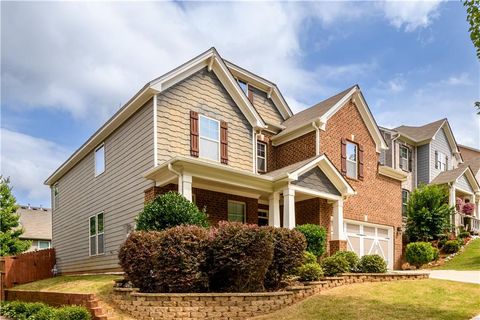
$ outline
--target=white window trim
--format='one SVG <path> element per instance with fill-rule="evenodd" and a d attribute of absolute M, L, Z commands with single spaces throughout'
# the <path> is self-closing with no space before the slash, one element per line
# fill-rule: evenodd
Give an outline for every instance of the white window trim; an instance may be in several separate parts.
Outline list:
<path fill-rule="evenodd" d="M 103 174 L 106 170 L 106 155 L 105 144 L 103 141 L 94 151 L 94 169 L 95 177 L 97 177 Z M 97 171 L 97 158 L 96 160 L 97 155 L 97 151 L 102 148 L 103 148 L 103 171 L 99 173 Z"/>
<path fill-rule="evenodd" d="M 410 156 L 411 158 L 410 150 L 408 147 L 404 146 L 400 146 L 399 154 L 400 160 L 400 168 L 405 171 L 410 172 L 409 168 Z M 405 149 L 407 153 L 406 154 L 406 158 L 402 157 L 402 149 Z M 402 168 L 402 160 L 405 160 L 406 162 L 406 168 Z"/>
<path fill-rule="evenodd" d="M 402 213 L 402 217 L 406 216 L 406 211 L 405 209 L 405 214 L 403 213 L 403 209 L 404 205 L 407 206 L 410 195 L 410 191 L 406 189 L 402 189 Z M 407 196 L 406 198 L 406 202 L 403 201 L 404 200 L 403 197 L 405 191 Z"/>
<path fill-rule="evenodd" d="M 51 247 L 51 241 L 47 240 L 38 240 L 37 243 L 37 248 L 40 250 L 46 249 L 50 249 Z M 41 242 L 45 242 L 48 243 L 48 248 L 41 248 L 40 245 Z"/>
<path fill-rule="evenodd" d="M 261 141 L 257 141 L 256 153 L 257 165 L 257 172 L 263 172 L 261 173 L 267 172 L 267 145 L 266 143 Z M 264 157 L 260 157 L 258 154 L 258 145 L 261 144 L 265 146 L 265 155 Z M 264 159 L 265 163 L 265 169 L 264 171 L 260 171 L 258 167 L 258 158 L 263 159 Z"/>
<path fill-rule="evenodd" d="M 346 144 L 346 161 L 355 164 L 355 176 L 353 177 L 348 175 L 348 165 L 346 169 L 347 169 L 346 176 L 349 178 L 354 179 L 358 179 L 358 170 L 359 172 L 358 163 L 358 144 L 355 143 L 350 141 L 347 141 Z M 350 160 L 348 156 L 348 144 L 354 145 L 355 147 L 355 152 L 356 154 L 355 161 Z"/>
<path fill-rule="evenodd" d="M 199 136 L 198 134 L 199 142 L 199 155 L 201 158 L 213 161 L 220 162 L 221 154 L 221 144 L 220 139 L 221 141 L 221 134 L 220 121 L 213 118 L 202 115 L 199 115 L 200 118 L 198 122 L 199 126 Z M 200 142 L 201 139 L 204 139 L 208 141 L 215 142 L 217 143 L 218 147 L 218 158 L 215 160 L 209 158 L 205 158 L 200 156 L 201 153 Z M 218 140 L 216 140 L 206 137 L 202 137 L 201 120 L 201 118 L 205 118 L 216 122 L 217 123 L 218 131 Z"/>
<path fill-rule="evenodd" d="M 447 158 L 449 157 L 447 155 L 440 151 L 437 151 L 437 162 L 438 170 L 442 171 L 446 171 L 448 170 L 447 166 L 448 162 Z M 444 160 L 444 162 L 441 161 Z"/>
<path fill-rule="evenodd" d="M 228 200 L 227 203 L 227 219 L 229 222 L 228 217 L 229 213 L 228 212 L 228 205 L 229 203 L 233 203 L 242 204 L 243 206 L 244 211 L 243 214 L 243 223 L 246 223 L 246 202 L 239 201 L 233 200 Z"/>
<path fill-rule="evenodd" d="M 266 213 L 266 218 L 262 217 L 261 219 L 263 219 L 267 221 L 267 225 L 268 227 L 269 219 L 269 215 L 268 217 L 269 211 L 270 210 L 264 209 L 258 209 L 257 212 L 257 222 L 258 224 L 258 219 L 260 219 L 260 216 L 258 216 L 258 212 L 262 212 Z"/>
<path fill-rule="evenodd" d="M 99 212 L 99 213 L 89 216 L 88 221 L 88 234 L 89 252 L 89 256 L 91 257 L 100 256 L 105 254 L 105 215 L 104 211 Z M 96 249 L 95 254 L 91 254 L 91 240 L 90 242 L 91 237 L 93 237 L 90 233 L 90 221 L 92 217 L 96 217 L 95 223 L 96 233 L 94 236 L 96 237 Z M 104 252 L 99 254 L 98 251 L 98 236 L 100 235 L 104 235 L 103 240 L 104 248 Z M 98 216 L 103 213 L 103 225 L 104 223 L 103 231 L 99 233 L 98 230 Z"/>

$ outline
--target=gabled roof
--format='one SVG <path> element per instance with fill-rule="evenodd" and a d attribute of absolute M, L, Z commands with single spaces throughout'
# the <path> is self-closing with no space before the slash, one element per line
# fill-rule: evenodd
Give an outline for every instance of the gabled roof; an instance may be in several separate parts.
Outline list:
<path fill-rule="evenodd" d="M 281 124 L 287 128 L 272 138 L 273 144 L 278 145 L 311 131 L 315 130 L 312 124 L 315 123 L 323 130 L 325 130 L 328 120 L 347 103 L 351 100 L 353 100 L 376 145 L 377 152 L 388 148 L 386 143 L 374 118 L 370 110 L 358 85 L 355 85 L 313 106 L 294 115 Z"/>
<path fill-rule="evenodd" d="M 480 150 L 472 147 L 458 144 L 459 151 L 461 152 L 462 157 L 465 161 L 470 160 L 476 158 L 478 158 L 479 163 L 480 161 Z"/>
<path fill-rule="evenodd" d="M 22 239 L 27 239 L 52 240 L 52 213 L 50 209 L 36 207 L 24 206 L 20 206 L 16 212 L 20 217 L 19 221 L 21 226 L 24 228 L 24 232 L 21 236 Z"/>
<path fill-rule="evenodd" d="M 436 177 L 432 180 L 431 184 L 437 184 L 435 185 L 445 184 L 449 183 L 454 182 L 459 178 L 465 174 L 469 182 L 473 188 L 474 192 L 478 192 L 480 189 L 480 187 L 470 166 L 466 165 L 462 165 L 455 169 L 442 172 Z"/>
<path fill-rule="evenodd" d="M 403 125 L 393 129 L 394 130 L 410 139 L 415 142 L 421 142 L 431 140 L 436 134 L 448 119 L 444 118 L 422 126 L 407 126 Z"/>

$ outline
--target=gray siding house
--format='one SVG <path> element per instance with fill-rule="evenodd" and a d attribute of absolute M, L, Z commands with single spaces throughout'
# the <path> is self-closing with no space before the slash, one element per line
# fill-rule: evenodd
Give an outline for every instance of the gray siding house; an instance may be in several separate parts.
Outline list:
<path fill-rule="evenodd" d="M 433 184 L 446 185 L 449 190 L 449 201 L 451 206 L 456 206 L 457 212 L 451 220 L 456 227 L 468 225 L 473 230 L 480 231 L 480 213 L 479 209 L 480 201 L 480 191 L 479 184 L 474 171 L 480 164 L 480 158 L 464 161 L 461 153 L 447 119 L 443 119 L 421 126 L 407 126 L 403 125 L 393 129 L 380 127 L 384 137 L 389 146 L 389 150 L 385 150 L 380 158 L 384 165 L 407 172 L 408 177 L 402 184 L 402 191 L 403 213 L 406 214 L 406 203 L 410 193 L 421 184 Z M 476 203 L 475 210 L 472 216 L 465 214 L 462 210 L 462 203 Z"/>

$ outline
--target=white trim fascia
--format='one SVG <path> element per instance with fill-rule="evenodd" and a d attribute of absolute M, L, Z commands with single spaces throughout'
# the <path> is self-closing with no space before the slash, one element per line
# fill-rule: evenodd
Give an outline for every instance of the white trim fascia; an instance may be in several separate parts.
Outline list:
<path fill-rule="evenodd" d="M 336 195 L 316 190 L 303 187 L 296 185 L 291 185 L 289 188 L 298 192 L 322 198 L 335 201 L 343 200 L 343 197 L 341 196 Z"/>
<path fill-rule="evenodd" d="M 261 197 L 261 194 L 257 193 L 240 191 L 232 189 L 221 187 L 214 186 L 210 184 L 201 183 L 197 182 L 193 182 L 195 183 L 192 183 L 192 188 L 202 189 L 221 193 L 225 193 L 227 194 L 240 196 L 249 198 L 258 199 Z"/>
<path fill-rule="evenodd" d="M 473 190 L 473 193 L 480 191 L 480 186 L 477 180 L 470 167 L 471 166 L 467 166 L 463 172 L 456 178 L 455 182 L 459 182 L 457 181 L 464 175 L 465 175 Z"/>
<path fill-rule="evenodd" d="M 291 130 L 281 132 L 277 135 L 271 137 L 272 144 L 273 146 L 277 146 L 293 140 L 304 135 L 313 131 L 315 131 L 315 128 L 310 123 L 316 121 L 316 119 L 312 119 L 312 121 L 305 124 L 303 124 Z"/>
<path fill-rule="evenodd" d="M 461 192 L 466 194 L 471 195 L 473 196 L 475 193 L 464 189 L 457 186 L 455 186 L 455 190 L 457 190 Z"/>
<path fill-rule="evenodd" d="M 158 126 L 157 128 L 158 122 L 157 116 L 158 110 L 157 99 L 157 95 L 156 93 L 153 97 L 153 135 L 153 140 L 154 147 L 153 145 L 154 159 L 154 166 L 155 168 L 158 164 Z"/>
<path fill-rule="evenodd" d="M 382 175 L 393 179 L 398 180 L 403 182 L 407 180 L 408 174 L 402 170 L 398 170 L 384 165 L 379 165 L 378 168 L 378 173 Z"/>

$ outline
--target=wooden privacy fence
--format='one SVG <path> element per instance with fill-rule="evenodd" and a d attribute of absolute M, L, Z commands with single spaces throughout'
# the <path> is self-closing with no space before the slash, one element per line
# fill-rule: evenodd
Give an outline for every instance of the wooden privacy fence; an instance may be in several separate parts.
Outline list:
<path fill-rule="evenodd" d="M 56 261 L 54 248 L 25 253 L 15 256 L 0 257 L 0 300 L 4 300 L 4 289 L 13 287 L 15 285 L 22 284 L 48 278 L 53 277 L 52 269 L 54 268 Z"/>

